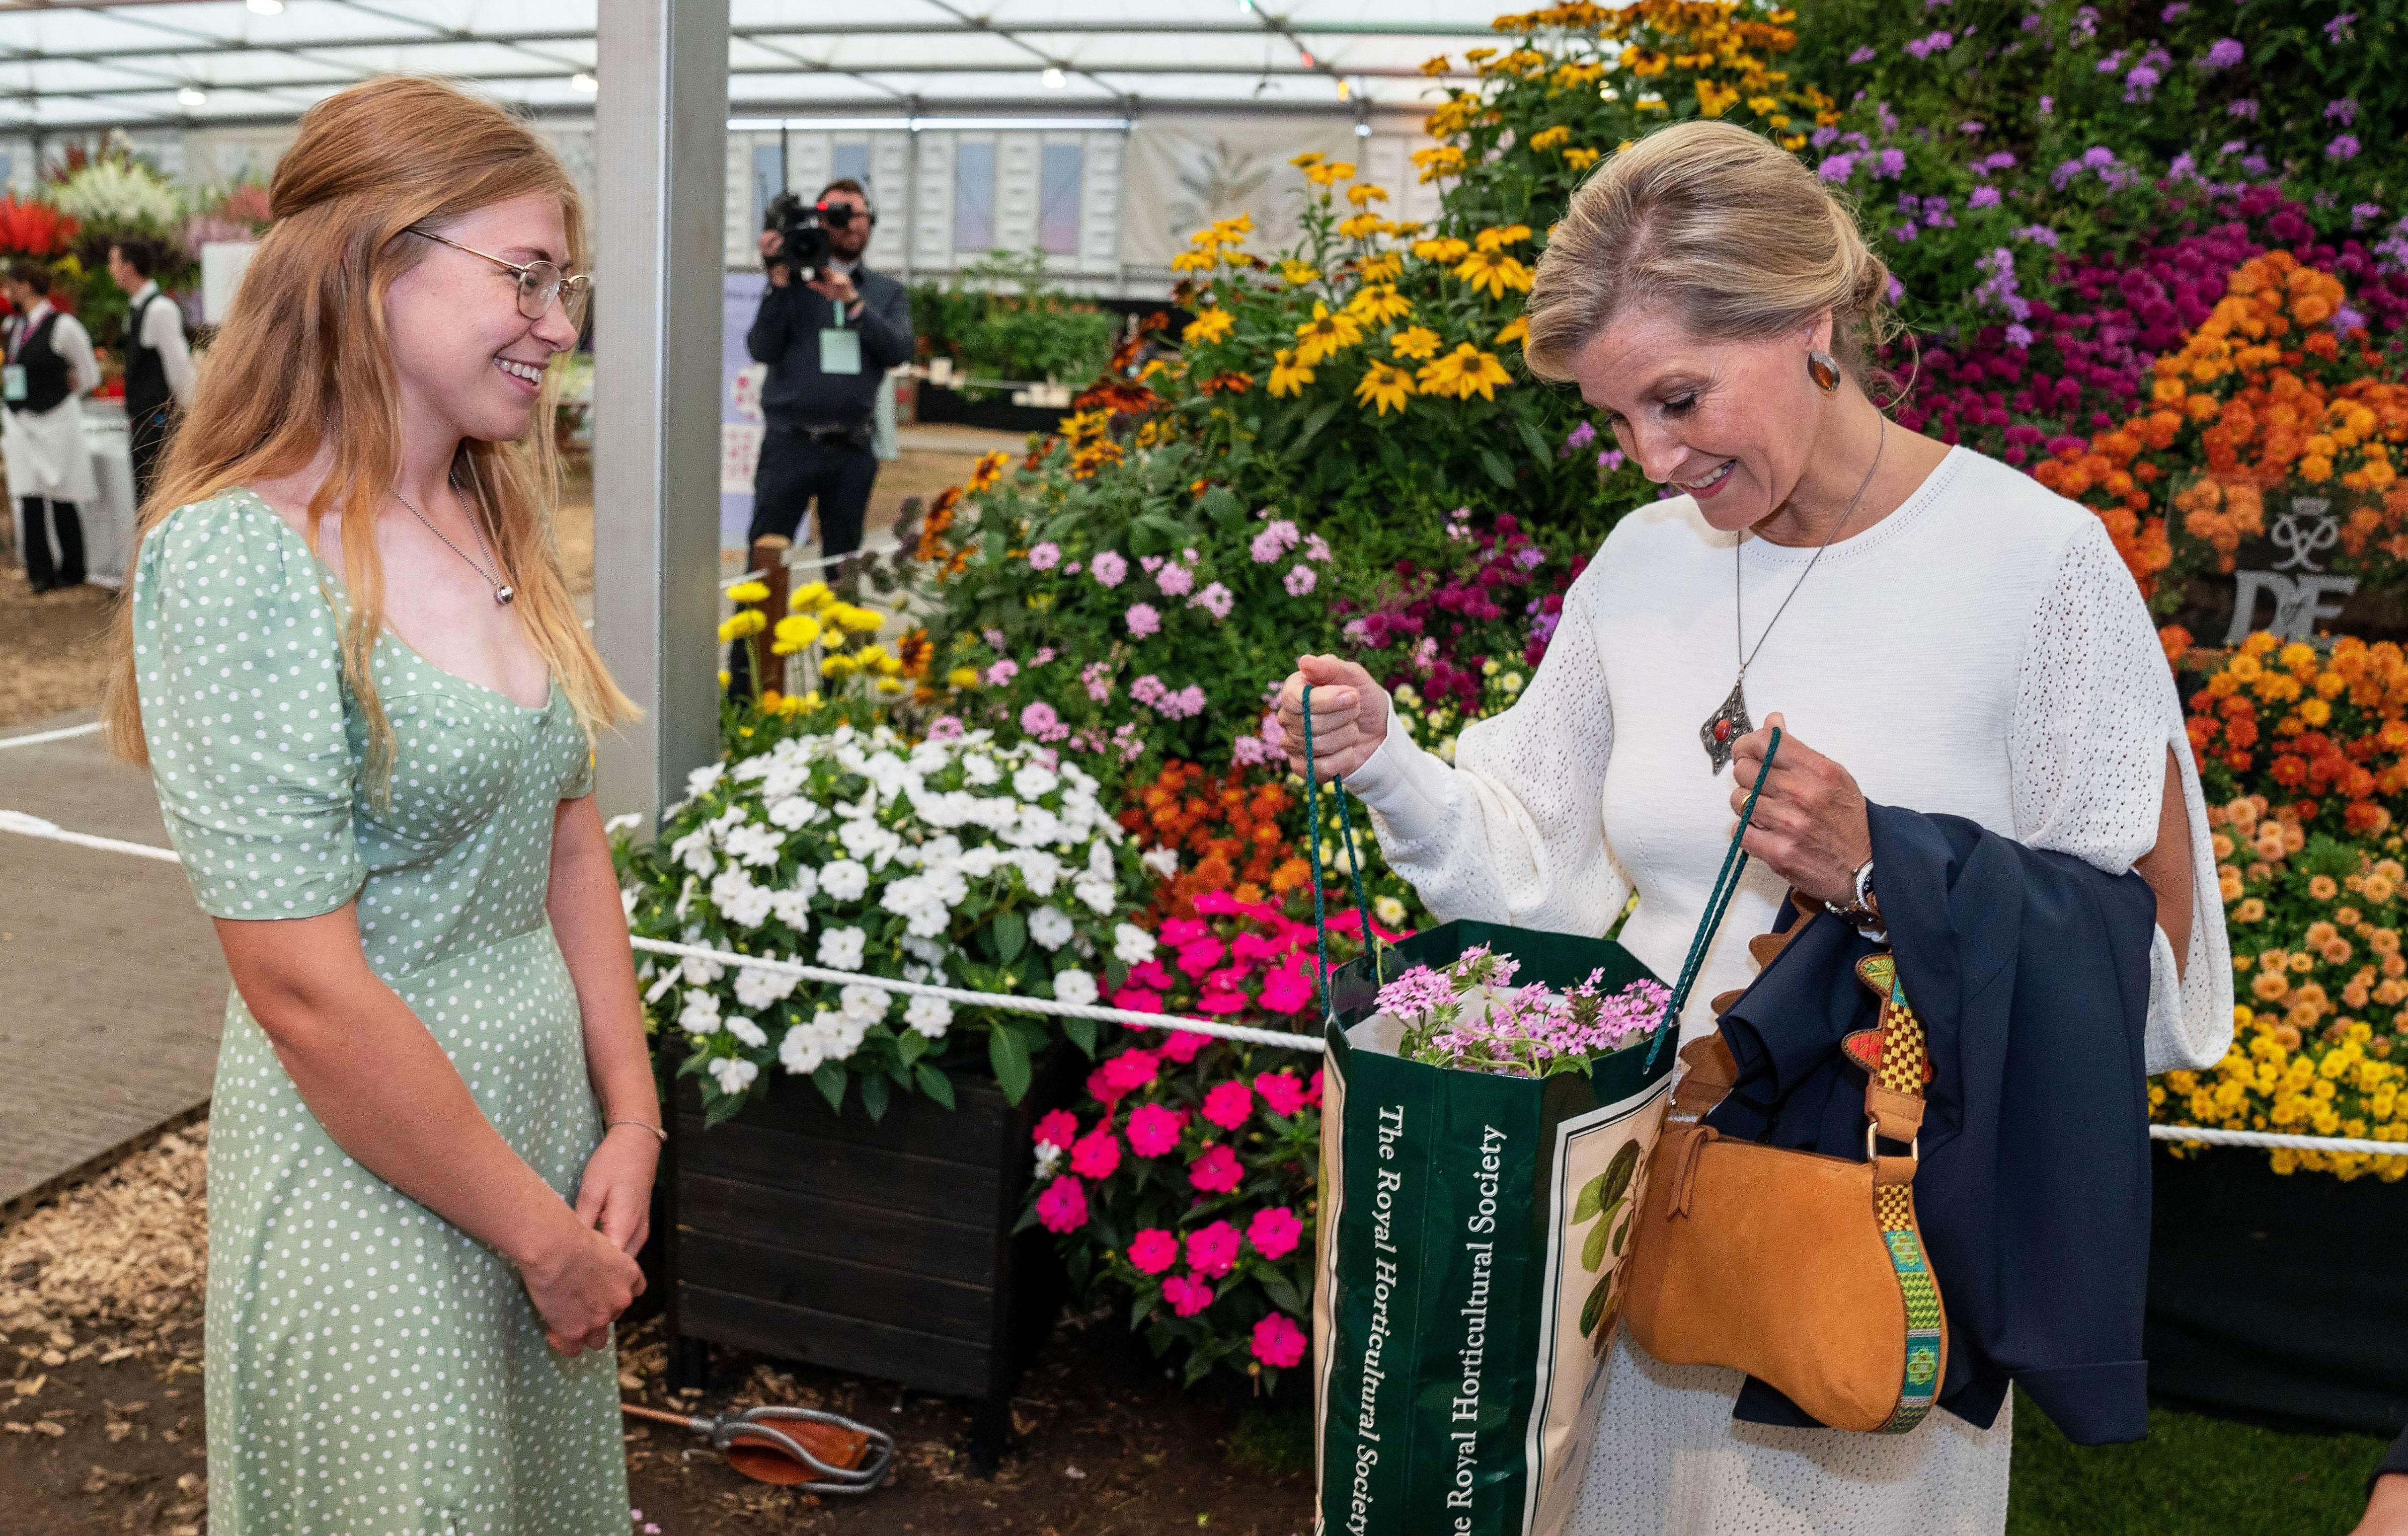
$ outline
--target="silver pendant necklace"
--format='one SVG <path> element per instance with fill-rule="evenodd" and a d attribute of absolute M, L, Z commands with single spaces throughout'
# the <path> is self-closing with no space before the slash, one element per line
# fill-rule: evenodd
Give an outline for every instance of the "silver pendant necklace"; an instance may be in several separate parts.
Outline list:
<path fill-rule="evenodd" d="M 391 494 L 408 510 L 440 541 L 471 567 L 491 585 L 496 605 L 507 606 L 514 601 L 515 589 L 468 555 L 446 537 L 396 488 Z M 478 519 L 471 517 L 470 523 L 487 564 L 498 572 L 498 562 L 494 560 Z M 456 487 L 453 493 L 457 503 Z"/>
<path fill-rule="evenodd" d="M 1741 589 L 1740 542 L 1734 543 L 1735 650 L 1739 659 L 1737 677 L 1727 696 L 1700 727 L 1699 739 L 1710 760 L 1712 773 L 1719 774 L 1731 759 L 1737 741 L 1753 730 L 1744 695 L 1744 675 L 1785 610 L 1824 553 L 1853 517 L 1877 469 L 1885 448 L 1886 418 L 1882 416 L 1875 457 L 1849 503 L 1775 612 L 1753 650 L 1745 647 Z"/>

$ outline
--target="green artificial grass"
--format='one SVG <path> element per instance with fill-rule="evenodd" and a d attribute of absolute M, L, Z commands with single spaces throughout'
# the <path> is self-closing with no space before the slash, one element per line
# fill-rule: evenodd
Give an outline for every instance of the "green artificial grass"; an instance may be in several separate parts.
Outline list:
<path fill-rule="evenodd" d="M 2008 1536 L 2345 1536 L 2364 1509 L 2366 1482 L 2388 1443 L 2366 1435 L 2292 1433 L 2153 1407 L 2148 1439 L 2124 1446 L 2077 1447 L 2069 1443 L 2036 1407 L 2019 1392 L 2016 1405 Z"/>

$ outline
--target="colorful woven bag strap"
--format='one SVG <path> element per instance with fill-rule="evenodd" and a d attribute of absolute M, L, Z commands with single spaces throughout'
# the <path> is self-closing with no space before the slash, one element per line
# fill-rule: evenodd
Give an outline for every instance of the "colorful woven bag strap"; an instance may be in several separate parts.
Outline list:
<path fill-rule="evenodd" d="M 1924 1027 L 1906 998 L 1894 954 L 1883 953 L 1865 956 L 1856 967 L 1858 977 L 1881 1000 L 1877 1048 L 1867 1061 L 1863 1035 L 1850 1037 L 1846 1049 L 1869 1071 L 1866 1094 L 1868 1159 L 1874 1167 L 1874 1215 L 1897 1275 L 1905 1310 L 1906 1334 L 1903 1376 L 1897 1406 L 1880 1432 L 1905 1432 L 1921 1423 L 1935 1403 L 1945 1357 L 1942 1298 L 1914 1214 L 1913 1178 L 1920 1157 L 1916 1138 L 1923 1118 L 1928 1055 Z M 1907 1157 L 1880 1156 L 1877 1138 L 1908 1144 Z"/>

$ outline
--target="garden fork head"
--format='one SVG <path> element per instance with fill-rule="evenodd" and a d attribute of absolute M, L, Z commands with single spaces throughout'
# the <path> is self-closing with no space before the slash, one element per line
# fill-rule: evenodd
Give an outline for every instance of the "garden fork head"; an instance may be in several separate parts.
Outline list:
<path fill-rule="evenodd" d="M 623 1402 L 623 1414 L 677 1427 L 708 1438 L 733 1469 L 754 1480 L 783 1486 L 810 1485 L 813 1493 L 853 1495 L 869 1492 L 882 1483 L 891 1465 L 895 1447 L 891 1435 L 837 1414 L 803 1408 L 766 1406 L 717 1416 L 690 1415 Z"/>

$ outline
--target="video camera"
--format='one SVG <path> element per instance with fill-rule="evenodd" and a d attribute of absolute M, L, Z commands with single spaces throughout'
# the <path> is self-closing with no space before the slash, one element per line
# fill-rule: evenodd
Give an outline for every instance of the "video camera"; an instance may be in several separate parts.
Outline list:
<path fill-rule="evenodd" d="M 764 231 L 779 234 L 781 242 L 779 254 L 768 259 L 772 265 L 786 265 L 798 281 L 809 282 L 814 279 L 829 256 L 829 230 L 846 228 L 855 217 L 872 217 L 866 211 L 842 203 L 806 204 L 792 191 L 782 191 L 770 197 L 764 213 Z"/>

